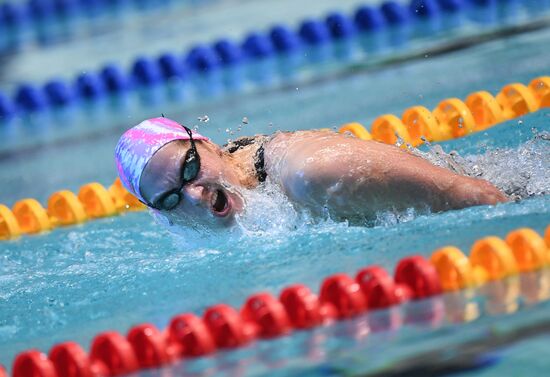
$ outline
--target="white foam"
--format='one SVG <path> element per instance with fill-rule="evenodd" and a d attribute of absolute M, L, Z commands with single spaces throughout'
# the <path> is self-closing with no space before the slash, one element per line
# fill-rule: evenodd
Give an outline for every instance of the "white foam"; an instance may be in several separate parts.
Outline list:
<path fill-rule="evenodd" d="M 463 156 L 454 151 L 447 153 L 438 145 L 430 146 L 428 152 L 415 151 L 413 152 L 425 158 L 434 164 L 447 168 L 457 173 L 487 180 L 514 199 L 521 199 L 537 195 L 550 194 L 550 132 L 535 133 L 533 138 L 515 148 L 497 148 L 489 150 L 482 154 Z"/>

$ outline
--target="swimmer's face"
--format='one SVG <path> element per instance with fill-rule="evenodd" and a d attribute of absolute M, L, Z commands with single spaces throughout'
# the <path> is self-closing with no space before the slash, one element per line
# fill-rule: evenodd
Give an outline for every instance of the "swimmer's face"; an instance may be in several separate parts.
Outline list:
<path fill-rule="evenodd" d="M 157 212 L 168 219 L 172 223 L 184 226 L 203 226 L 208 227 L 229 226 L 233 221 L 235 214 L 243 209 L 243 201 L 238 191 L 239 181 L 235 172 L 223 161 L 221 153 L 218 147 L 211 143 L 203 141 L 195 141 L 200 161 L 200 169 L 197 176 L 182 187 L 183 177 L 183 168 L 187 153 L 190 149 L 192 144 L 188 141 L 178 140 L 167 144 L 156 152 L 146 166 L 141 176 L 140 185 L 141 194 L 147 203 L 152 203 Z M 180 188 L 178 195 L 166 194 Z"/>

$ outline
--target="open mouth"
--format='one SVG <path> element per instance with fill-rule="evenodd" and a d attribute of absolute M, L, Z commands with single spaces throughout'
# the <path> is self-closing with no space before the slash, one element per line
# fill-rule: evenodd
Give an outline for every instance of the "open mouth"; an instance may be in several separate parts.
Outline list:
<path fill-rule="evenodd" d="M 221 189 L 217 189 L 213 194 L 211 198 L 211 204 L 212 212 L 217 216 L 221 216 L 221 217 L 225 216 L 229 213 L 230 207 L 229 199 L 225 193 Z"/>

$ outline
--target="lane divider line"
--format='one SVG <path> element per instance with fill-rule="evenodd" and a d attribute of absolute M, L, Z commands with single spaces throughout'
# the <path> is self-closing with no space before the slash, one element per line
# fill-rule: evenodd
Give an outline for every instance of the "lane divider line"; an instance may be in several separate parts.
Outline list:
<path fill-rule="evenodd" d="M 142 91 L 164 82 L 189 82 L 192 75 L 204 75 L 226 67 L 232 70 L 246 62 L 261 62 L 276 55 L 287 58 L 305 49 L 318 49 L 332 42 L 341 44 L 356 38 L 358 44 L 363 45 L 361 38 L 386 30 L 418 28 L 415 32 L 403 32 L 403 38 L 414 38 L 419 34 L 424 35 L 448 28 L 456 28 L 466 17 L 475 22 L 486 22 L 483 17 L 468 17 L 477 12 L 490 12 L 497 5 L 493 2 L 485 2 L 476 5 L 463 1 L 431 0 L 411 0 L 407 5 L 393 0 L 382 2 L 380 6 L 360 5 L 351 16 L 335 10 L 321 19 L 304 19 L 296 29 L 281 23 L 264 32 L 251 31 L 240 41 L 222 38 L 210 44 L 198 43 L 183 54 L 178 51 L 167 52 L 157 56 L 137 56 L 128 70 L 115 63 L 108 63 L 96 71 L 87 70 L 70 81 L 52 78 L 42 85 L 21 83 L 11 96 L 0 92 L 0 122 L 12 119 L 17 116 L 49 109 L 63 108 L 79 101 L 92 102 L 108 96 L 115 96 L 131 90 Z M 2 27 L 2 12 L 9 8 L 8 4 L 0 5 L 0 35 Z M 534 7 L 531 0 L 520 0 L 527 7 Z M 47 3 L 53 0 L 31 0 L 38 3 Z M 238 75 L 233 82 L 241 80 L 244 76 Z M 541 14 L 546 10 L 542 6 L 537 14 Z M 284 75 L 281 79 L 286 80 L 289 75 Z"/>
<path fill-rule="evenodd" d="M 341 272 L 323 279 L 318 296 L 305 285 L 295 284 L 284 288 L 278 297 L 262 292 L 251 295 L 239 310 L 222 303 L 209 307 L 200 318 L 190 312 L 174 316 L 163 332 L 150 323 L 136 325 L 129 330 L 126 337 L 115 331 L 102 332 L 93 338 L 88 355 L 78 343 L 64 342 L 53 346 L 47 356 L 35 348 L 19 353 L 14 360 L 11 377 L 74 377 L 117 376 L 131 373 L 143 369 L 156 368 L 184 359 L 211 354 L 220 349 L 232 349 L 243 346 L 257 339 L 269 339 L 290 334 L 294 331 L 325 325 L 333 321 L 349 319 L 367 312 L 467 289 L 481 287 L 488 282 L 503 279 L 517 279 L 517 274 L 547 269 L 550 264 L 550 225 L 547 225 L 544 238 L 530 228 L 522 228 L 512 231 L 503 239 L 493 236 L 485 237 L 474 242 L 468 257 L 456 247 L 448 246 L 435 250 L 429 259 L 419 255 L 404 257 L 398 263 L 393 277 L 381 267 L 374 265 L 361 269 L 353 278 Z M 550 292 L 542 293 L 538 301 L 550 299 Z M 519 293 L 518 289 L 513 299 L 517 300 Z"/>
<path fill-rule="evenodd" d="M 504 86 L 495 97 L 487 91 L 479 91 L 469 94 L 465 101 L 455 98 L 444 99 L 432 111 L 422 106 L 413 106 L 404 111 L 401 118 L 391 114 L 387 114 L 377 117 L 372 123 L 370 132 L 358 122 L 347 123 L 340 128 L 339 133 L 348 132 L 361 139 L 368 140 L 374 140 L 390 144 L 397 144 L 400 140 L 414 147 L 421 145 L 426 140 L 430 142 L 436 142 L 459 138 L 487 129 L 495 125 L 550 106 L 550 76 L 542 76 L 532 80 L 528 86 L 520 83 L 514 83 Z"/>
<path fill-rule="evenodd" d="M 0 204 L 0 240 L 14 239 L 23 234 L 35 234 L 51 230 L 57 227 L 75 225 L 94 219 L 112 216 L 128 211 L 142 210 L 146 207 L 123 187 L 118 177 L 108 189 L 96 182 L 89 183 L 82 186 L 77 194 L 67 190 L 63 190 L 56 192 L 49 197 L 46 209 L 37 200 L 30 198 L 20 200 L 15 203 L 11 209 L 4 205 Z"/>

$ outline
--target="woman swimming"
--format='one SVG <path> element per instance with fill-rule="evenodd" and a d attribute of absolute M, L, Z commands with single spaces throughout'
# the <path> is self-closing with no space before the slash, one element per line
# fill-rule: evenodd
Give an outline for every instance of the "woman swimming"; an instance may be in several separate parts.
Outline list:
<path fill-rule="evenodd" d="M 125 132 L 117 144 L 115 153 L 118 171 L 122 182 L 127 189 L 151 209 L 176 224 L 198 224 L 209 227 L 224 227 L 232 224 L 236 216 L 247 206 L 240 192 L 256 188 L 267 180 L 276 185 L 286 194 L 295 207 L 307 210 L 315 216 L 329 216 L 334 219 L 342 219 L 367 221 L 373 219 L 379 211 L 413 208 L 427 208 L 436 212 L 478 205 L 494 204 L 507 201 L 506 196 L 490 183 L 484 180 L 458 175 L 394 146 L 327 131 L 277 132 L 270 136 L 243 137 L 221 148 L 205 137 L 167 118 L 153 118 L 145 121 Z"/>

